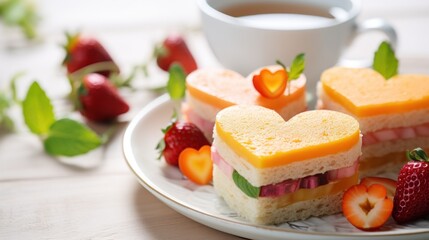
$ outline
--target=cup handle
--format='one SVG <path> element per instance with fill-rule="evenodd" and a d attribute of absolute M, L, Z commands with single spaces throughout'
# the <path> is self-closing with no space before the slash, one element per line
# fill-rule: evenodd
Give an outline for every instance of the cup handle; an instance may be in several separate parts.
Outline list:
<path fill-rule="evenodd" d="M 397 35 L 395 30 L 386 20 L 379 18 L 372 18 L 374 19 L 369 19 L 357 24 L 355 34 L 353 39 L 358 35 L 367 32 L 374 31 L 378 31 L 384 33 L 388 39 L 393 49 L 396 49 L 397 41 Z M 340 66 L 354 67 L 358 68 L 365 67 L 370 67 L 372 64 L 372 60 L 361 60 L 341 59 L 339 63 Z"/>

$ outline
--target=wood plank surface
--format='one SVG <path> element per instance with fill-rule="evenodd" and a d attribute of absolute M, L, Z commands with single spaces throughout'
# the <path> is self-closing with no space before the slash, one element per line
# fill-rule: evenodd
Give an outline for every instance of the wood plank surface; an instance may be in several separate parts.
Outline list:
<path fill-rule="evenodd" d="M 55 159 L 44 153 L 41 142 L 25 128 L 19 109 L 13 109 L 12 114 L 18 125 L 17 133 L 0 135 L 0 239 L 236 239 L 240 238 L 204 226 L 185 217 L 171 209 L 153 196 L 140 185 L 126 164 L 122 154 L 122 134 L 132 116 L 158 95 L 145 91 L 141 92 L 127 96 L 132 103 L 132 111 L 122 121 L 115 136 L 109 144 L 88 155 L 73 159 Z M 191 49 L 201 67 L 212 67 L 220 65 L 214 57 L 202 33 L 198 10 L 194 0 L 143 0 L 139 1 L 91 0 L 60 1 L 56 0 L 38 0 L 37 4 L 43 17 L 40 27 L 42 38 L 40 42 L 21 48 L 11 48 L 6 46 L 9 37 L 0 32 L 0 88 L 4 88 L 12 75 L 19 71 L 26 71 L 26 76 L 18 82 L 19 96 L 23 97 L 31 81 L 37 79 L 54 100 L 58 115 L 65 115 L 68 105 L 63 100 L 69 90 L 64 72 L 60 65 L 63 55 L 60 45 L 64 40 L 63 31 L 81 29 L 86 33 L 96 36 L 104 43 L 126 74 L 132 66 L 144 62 L 151 53 L 153 45 L 171 31 L 179 31 L 185 33 Z M 399 39 L 397 52 L 401 62 L 400 68 L 402 72 L 416 72 L 429 74 L 429 1 L 411 0 L 364 0 L 359 21 L 375 17 L 386 18 L 397 30 Z M 352 58 L 371 58 L 374 50 L 383 36 L 369 33 L 358 37 L 344 56 Z M 138 83 L 143 86 L 149 82 L 166 81 L 166 74 L 155 70 L 154 77 Z"/>

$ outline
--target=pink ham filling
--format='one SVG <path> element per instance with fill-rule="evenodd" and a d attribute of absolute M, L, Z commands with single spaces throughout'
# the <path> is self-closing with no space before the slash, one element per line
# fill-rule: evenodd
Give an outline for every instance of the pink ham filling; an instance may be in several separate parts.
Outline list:
<path fill-rule="evenodd" d="M 429 137 L 429 123 L 425 123 L 417 126 L 409 127 L 404 127 L 389 129 L 385 129 L 373 132 L 365 133 L 362 138 L 362 145 L 365 146 L 378 143 L 384 141 L 389 141 L 401 139 L 409 139 L 419 137 Z"/>
<path fill-rule="evenodd" d="M 204 133 L 207 134 L 211 134 L 215 123 L 207 120 L 201 117 L 190 107 L 186 103 L 182 103 L 182 113 L 185 120 L 194 124 Z"/>
<path fill-rule="evenodd" d="M 260 192 L 260 197 L 277 197 L 297 191 L 299 189 L 310 189 L 315 188 L 319 186 L 324 185 L 337 180 L 349 177 L 353 175 L 357 172 L 358 168 L 358 160 L 356 160 L 352 166 L 328 171 L 322 174 L 318 174 L 298 179 L 289 179 L 279 183 L 266 185 L 261 187 Z M 234 170 L 218 153 L 215 147 L 213 145 L 211 149 L 211 154 L 213 162 L 226 176 L 232 176 Z"/>

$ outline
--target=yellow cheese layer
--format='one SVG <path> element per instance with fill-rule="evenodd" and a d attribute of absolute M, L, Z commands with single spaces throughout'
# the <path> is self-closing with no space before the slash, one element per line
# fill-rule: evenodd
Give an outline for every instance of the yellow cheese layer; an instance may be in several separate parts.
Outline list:
<path fill-rule="evenodd" d="M 423 75 L 398 75 L 386 80 L 377 72 L 371 69 L 357 69 L 336 67 L 326 70 L 321 77 L 321 82 L 324 92 L 334 101 L 340 104 L 353 114 L 359 117 L 364 117 L 384 114 L 401 113 L 420 109 L 429 108 L 429 76 Z"/>
<path fill-rule="evenodd" d="M 267 168 L 280 166 L 299 161 L 315 158 L 346 151 L 358 144 L 360 140 L 359 124 L 355 119 L 348 115 L 334 111 L 322 110 L 309 111 L 301 113 L 286 122 L 275 112 L 269 109 L 257 106 L 246 106 L 242 105 L 227 108 L 219 112 L 216 118 L 216 123 L 215 128 L 217 132 L 217 136 L 222 140 L 241 157 L 257 168 Z"/>

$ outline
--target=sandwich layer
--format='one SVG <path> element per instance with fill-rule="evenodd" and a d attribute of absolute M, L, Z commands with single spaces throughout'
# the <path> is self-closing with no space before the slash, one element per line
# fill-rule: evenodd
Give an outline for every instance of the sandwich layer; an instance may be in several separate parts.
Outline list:
<path fill-rule="evenodd" d="M 361 153 L 361 142 L 356 143 L 353 147 L 346 151 L 310 159 L 302 161 L 294 162 L 282 166 L 266 168 L 256 168 L 245 159 L 239 155 L 220 138 L 217 135 L 215 130 L 213 146 L 226 163 L 230 165 L 235 170 L 241 174 L 249 183 L 256 187 L 282 182 L 283 180 L 290 179 L 295 179 L 327 172 L 328 171 L 352 166 L 359 157 Z"/>
<path fill-rule="evenodd" d="M 213 129 L 215 122 L 216 115 L 221 109 L 209 104 L 199 100 L 195 98 L 191 95 L 187 93 L 186 102 L 182 104 L 182 112 L 186 120 L 195 124 L 205 134 L 206 138 L 212 141 Z M 305 95 L 302 96 L 288 103 L 282 108 L 277 110 L 283 119 L 287 120 L 299 113 L 305 111 L 307 107 L 306 104 Z"/>
<path fill-rule="evenodd" d="M 409 139 L 403 139 L 388 141 L 384 141 L 369 145 L 362 146 L 362 154 L 361 158 L 363 162 L 365 159 L 375 157 L 380 157 L 393 152 L 400 152 L 405 153 L 406 150 L 411 150 L 417 147 L 423 147 L 421 148 L 429 147 L 429 137 L 417 137 Z"/>
<path fill-rule="evenodd" d="M 408 109 L 408 111 L 399 112 L 393 113 L 384 113 L 381 109 L 378 113 L 371 116 L 359 116 L 354 114 L 343 106 L 343 105 L 332 98 L 328 95 L 326 93 L 320 82 L 319 81 L 318 88 L 318 95 L 319 99 L 322 103 L 321 104 L 322 109 L 327 109 L 342 112 L 352 116 L 359 122 L 360 128 L 363 134 L 369 132 L 373 132 L 384 129 L 389 129 L 403 127 L 411 127 L 421 125 L 429 122 L 429 104 L 423 108 L 419 109 Z"/>
<path fill-rule="evenodd" d="M 189 94 L 187 94 L 186 98 L 186 102 L 191 109 L 202 118 L 208 121 L 210 121 L 214 124 L 217 113 L 222 109 L 210 104 L 200 100 Z M 277 113 L 281 115 L 283 119 L 287 120 L 299 113 L 305 111 L 307 109 L 305 95 L 303 95 L 290 102 L 286 102 L 281 108 L 274 109 Z"/>
<path fill-rule="evenodd" d="M 305 219 L 311 216 L 317 216 L 333 214 L 337 213 L 341 211 L 341 203 L 344 190 L 355 184 L 358 180 L 358 174 L 343 180 L 325 185 L 312 189 L 301 189 L 293 193 L 274 198 L 269 197 L 259 198 L 251 198 L 244 194 L 235 184 L 230 177 L 221 172 L 215 164 L 213 171 L 213 183 L 216 191 L 226 202 L 231 208 L 238 212 L 239 215 L 252 222 L 259 224 L 275 224 L 285 222 Z"/>
<path fill-rule="evenodd" d="M 421 75 L 397 75 L 387 80 L 382 75 L 375 71 L 367 68 L 361 69 L 334 67 L 323 72 L 321 78 L 321 84 L 324 92 L 332 99 L 339 103 L 352 114 L 358 117 L 365 117 L 383 114 L 392 114 L 403 113 L 415 110 L 426 109 L 429 105 L 429 76 Z"/>
<path fill-rule="evenodd" d="M 398 175 L 400 170 L 404 164 L 408 161 L 405 154 L 405 151 L 401 151 L 399 152 L 395 152 L 391 153 L 378 157 L 373 157 L 362 160 L 359 167 L 360 175 L 361 178 L 368 176 L 384 176 L 389 177 L 392 173 L 396 178 Z"/>
<path fill-rule="evenodd" d="M 342 113 L 331 111 L 322 110 L 310 111 L 298 114 L 286 122 L 274 111 L 258 106 L 234 106 L 223 110 L 218 113 L 215 126 L 216 136 L 223 141 L 240 157 L 258 169 L 284 166 L 293 163 L 347 151 L 358 145 L 360 148 L 361 140 L 358 122 L 352 117 Z"/>
<path fill-rule="evenodd" d="M 229 70 L 219 69 L 199 69 L 188 75 L 186 81 L 188 96 L 192 96 L 193 98 L 219 109 L 222 109 L 236 104 L 253 105 L 257 105 L 269 108 L 279 112 L 289 103 L 301 98 L 305 98 L 305 87 L 306 79 L 303 74 L 296 80 L 289 82 L 290 86 L 290 95 L 288 90 L 282 95 L 274 99 L 269 99 L 261 96 L 255 89 L 252 82 L 253 72 L 247 79 L 235 72 Z M 279 69 L 279 66 L 269 66 L 267 68 L 273 71 Z"/>

